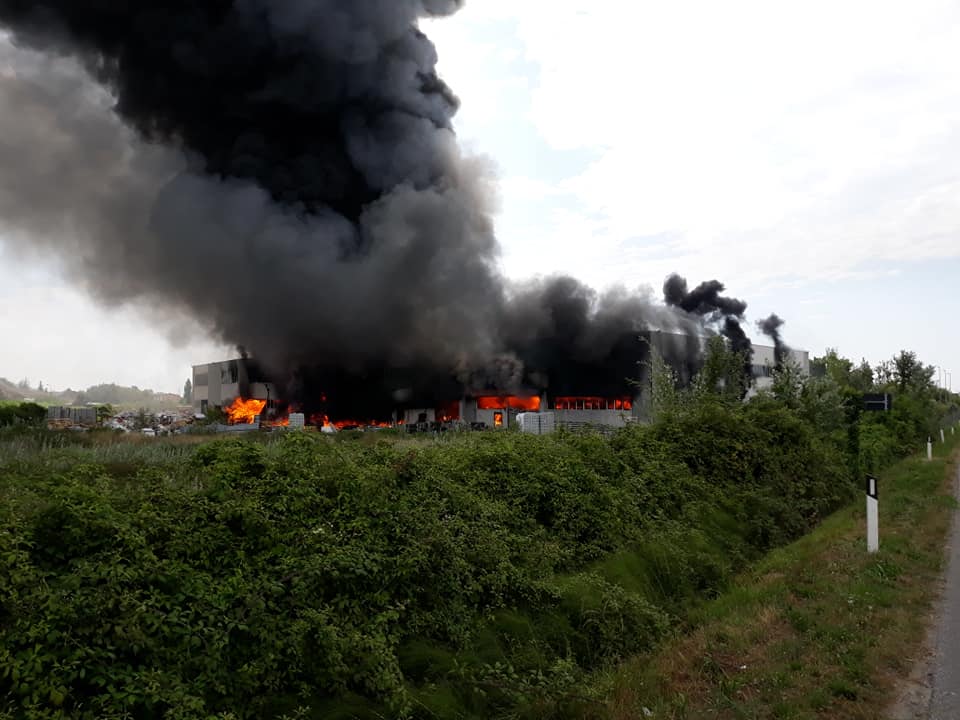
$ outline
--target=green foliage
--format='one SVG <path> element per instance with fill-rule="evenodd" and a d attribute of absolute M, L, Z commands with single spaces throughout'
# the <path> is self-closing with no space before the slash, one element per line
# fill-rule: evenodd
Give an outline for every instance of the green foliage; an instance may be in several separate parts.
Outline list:
<path fill-rule="evenodd" d="M 107 403 L 115 405 L 132 405 L 141 404 L 148 405 L 152 403 L 155 397 L 154 391 L 148 389 L 143 390 L 135 386 L 129 387 L 120 386 L 114 383 L 92 386 L 78 395 L 74 402 L 77 406 L 89 403 Z"/>
<path fill-rule="evenodd" d="M 559 718 L 598 714 L 590 676 L 627 656 L 648 650 L 678 626 L 696 604 L 719 593 L 733 574 L 769 549 L 804 534 L 854 494 L 851 467 L 878 468 L 909 448 L 940 406 L 924 388 L 910 384 L 891 414 L 861 415 L 858 391 L 845 371 L 805 380 L 789 369 L 776 377 L 773 390 L 742 403 L 739 388 L 719 381 L 739 374 L 740 360 L 713 347 L 705 373 L 689 390 L 664 382 L 655 394 L 657 422 L 604 435 L 563 433 L 543 438 L 508 432 L 467 434 L 432 443 L 379 435 L 364 443 L 303 433 L 184 446 L 79 440 L 44 434 L 0 443 L 0 716 L 31 718 L 180 717 L 280 718 L 285 717 Z"/>
<path fill-rule="evenodd" d="M 113 406 L 109 404 L 101 405 L 96 408 L 97 423 L 102 423 L 114 416 L 115 410 Z"/>
<path fill-rule="evenodd" d="M 744 372 L 746 360 L 744 354 L 732 351 L 722 337 L 713 337 L 708 340 L 703 367 L 694 383 L 694 396 L 702 401 L 717 400 L 728 402 L 738 402 L 743 399 L 747 391 L 746 378 Z"/>
<path fill-rule="evenodd" d="M 4 404 L 0 405 L 0 427 L 19 426 L 37 426 L 41 425 L 45 422 L 47 415 L 46 408 L 38 404 L 29 402 L 15 404 Z"/>

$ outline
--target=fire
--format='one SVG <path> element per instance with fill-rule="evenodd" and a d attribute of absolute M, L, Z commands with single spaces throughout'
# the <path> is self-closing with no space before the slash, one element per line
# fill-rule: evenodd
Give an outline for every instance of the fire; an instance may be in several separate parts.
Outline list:
<path fill-rule="evenodd" d="M 256 417 L 261 415 L 266 407 L 267 403 L 263 400 L 237 398 L 225 411 L 230 424 L 253 424 Z"/>
<path fill-rule="evenodd" d="M 628 411 L 632 410 L 632 400 L 628 398 L 575 397 L 556 397 L 554 403 L 555 410 L 609 410 Z"/>
<path fill-rule="evenodd" d="M 439 406 L 436 410 L 436 417 L 439 422 L 451 422 L 460 420 L 460 401 L 450 401 Z"/>
<path fill-rule="evenodd" d="M 394 427 L 393 423 L 388 422 L 374 421 L 339 420 L 332 423 L 332 424 L 337 430 L 367 428 L 375 428 L 384 429 Z"/>
<path fill-rule="evenodd" d="M 487 396 L 477 398 L 477 408 L 483 410 L 496 410 L 511 409 L 521 411 L 535 412 L 540 410 L 541 400 L 539 396 L 529 396 L 525 397 L 517 396 Z"/>
<path fill-rule="evenodd" d="M 309 423 L 314 426 L 320 427 L 328 431 L 334 431 L 334 426 L 330 421 L 327 415 L 319 413 L 315 413 L 310 416 Z"/>
<path fill-rule="evenodd" d="M 310 424 L 321 427 L 324 431 L 329 432 L 358 429 L 371 428 L 385 429 L 394 427 L 394 423 L 390 422 L 376 421 L 338 420 L 333 422 L 326 414 L 315 414 L 310 417 Z"/>

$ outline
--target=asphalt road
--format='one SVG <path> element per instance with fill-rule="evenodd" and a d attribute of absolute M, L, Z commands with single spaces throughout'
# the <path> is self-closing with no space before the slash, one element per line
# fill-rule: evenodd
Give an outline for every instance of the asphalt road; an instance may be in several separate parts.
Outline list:
<path fill-rule="evenodd" d="M 929 720 L 960 720 L 960 512 L 955 512 L 953 522 L 941 615 L 937 623 L 936 636 L 936 653 L 933 660 L 932 685 Z M 960 498 L 960 468 L 953 488 L 955 496 Z"/>

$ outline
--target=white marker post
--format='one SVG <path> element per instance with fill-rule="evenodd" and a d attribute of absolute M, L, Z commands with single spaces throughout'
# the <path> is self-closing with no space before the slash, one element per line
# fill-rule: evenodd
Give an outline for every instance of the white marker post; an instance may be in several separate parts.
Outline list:
<path fill-rule="evenodd" d="M 868 553 L 876 553 L 879 548 L 878 507 L 878 484 L 876 478 L 868 475 L 866 479 L 866 504 L 867 526 L 867 547 Z"/>
<path fill-rule="evenodd" d="M 928 437 L 927 450 L 927 459 L 928 461 L 932 461 L 932 439 Z"/>
<path fill-rule="evenodd" d="M 945 443 L 945 438 L 944 431 L 942 428 L 940 429 L 941 441 L 943 443 Z"/>

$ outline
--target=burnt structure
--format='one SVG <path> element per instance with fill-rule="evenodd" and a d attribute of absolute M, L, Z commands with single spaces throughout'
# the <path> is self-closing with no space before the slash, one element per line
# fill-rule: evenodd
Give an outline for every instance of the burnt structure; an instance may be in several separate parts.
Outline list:
<path fill-rule="evenodd" d="M 619 425 L 629 418 L 641 419 L 646 411 L 652 354 L 656 352 L 673 368 L 681 382 L 688 382 L 698 370 L 704 337 L 647 331 L 621 335 L 599 360 L 589 354 L 567 358 L 541 370 L 533 368 L 521 381 L 502 388 L 491 385 L 468 385 L 455 375 L 438 373 L 426 374 L 420 369 L 396 369 L 374 373 L 348 373 L 341 369 L 316 367 L 303 370 L 287 381 L 271 377 L 255 360 L 248 358 L 194 366 L 194 405 L 199 412 L 212 407 L 225 407 L 238 397 L 267 401 L 267 416 L 276 416 L 295 410 L 312 418 L 315 425 L 328 421 L 350 426 L 377 424 L 429 425 L 435 423 L 457 423 L 473 427 L 506 427 L 519 412 L 554 410 L 560 413 L 561 423 Z"/>

